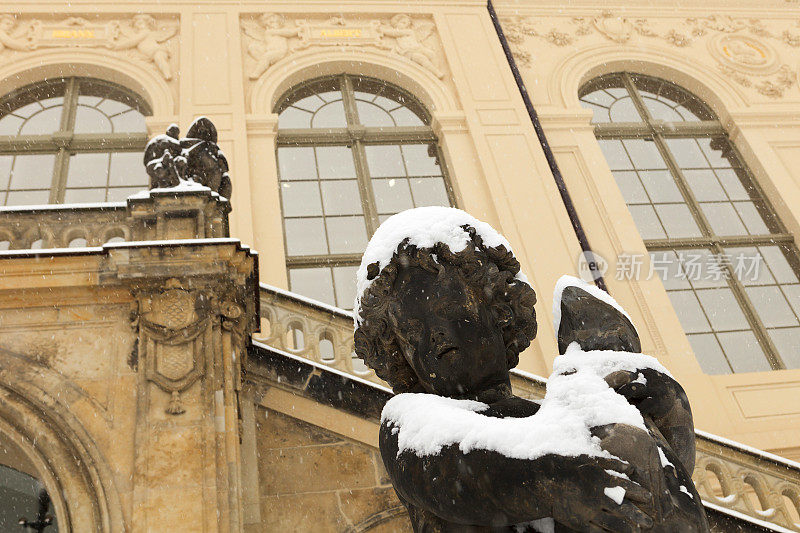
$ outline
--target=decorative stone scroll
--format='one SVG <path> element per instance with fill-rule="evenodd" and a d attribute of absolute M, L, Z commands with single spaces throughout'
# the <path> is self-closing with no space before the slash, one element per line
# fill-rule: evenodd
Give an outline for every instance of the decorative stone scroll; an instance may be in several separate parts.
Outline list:
<path fill-rule="evenodd" d="M 28 52 L 39 49 L 67 47 L 90 48 L 102 48 L 130 54 L 137 59 L 152 63 L 166 80 L 172 79 L 171 55 L 169 41 L 178 33 L 178 22 L 170 20 L 158 20 L 147 14 L 136 14 L 127 19 L 88 19 L 74 16 L 63 19 L 25 18 L 7 14 L 0 16 L 0 53 L 9 51 Z"/>
<path fill-rule="evenodd" d="M 249 79 L 258 79 L 274 64 L 295 52 L 316 47 L 367 47 L 402 56 L 432 72 L 436 77 L 443 78 L 445 73 L 441 66 L 443 62 L 433 22 L 403 14 L 398 14 L 385 21 L 377 19 L 363 20 L 349 20 L 339 16 L 322 19 L 305 18 L 288 21 L 284 15 L 273 13 L 266 13 L 253 18 L 243 19 L 241 25 L 245 37 L 249 68 Z"/>

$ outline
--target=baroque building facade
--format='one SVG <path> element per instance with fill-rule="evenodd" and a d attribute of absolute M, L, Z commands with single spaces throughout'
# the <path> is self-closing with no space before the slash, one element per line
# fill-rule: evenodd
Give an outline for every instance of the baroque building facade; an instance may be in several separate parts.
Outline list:
<path fill-rule="evenodd" d="M 0 529 L 16 528 L 16 511 L 34 521 L 42 487 L 60 531 L 409 531 L 409 522 L 389 483 L 377 450 L 378 420 L 390 390 L 352 354 L 352 306 L 359 255 L 377 226 L 394 212 L 424 205 L 453 205 L 491 224 L 507 237 L 538 295 L 539 335 L 522 355 L 512 383 L 520 396 L 539 398 L 558 350 L 549 295 L 561 274 L 603 274 L 601 282 L 629 312 L 640 333 L 643 352 L 656 356 L 684 386 L 694 408 L 699 460 L 693 476 L 715 531 L 800 531 L 800 307 L 800 6 L 789 0 L 682 3 L 576 1 L 565 4 L 532 0 L 384 2 L 133 1 L 128 3 L 32 0 L 1 6 L 0 33 L 0 485 Z M 150 191 L 142 157 L 147 139 L 202 116 L 212 119 L 229 166 L 234 189 L 228 200 L 204 190 Z"/>

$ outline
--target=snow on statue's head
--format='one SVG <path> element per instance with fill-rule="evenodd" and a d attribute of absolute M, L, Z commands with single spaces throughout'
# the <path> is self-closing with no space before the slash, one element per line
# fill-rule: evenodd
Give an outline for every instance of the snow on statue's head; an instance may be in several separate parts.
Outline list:
<path fill-rule="evenodd" d="M 520 352 L 528 347 L 537 330 L 534 307 L 536 297 L 507 241 L 490 226 L 457 209 L 442 207 L 422 207 L 398 213 L 385 221 L 370 240 L 357 273 L 357 295 L 355 303 L 355 353 L 398 393 L 422 391 L 449 396 L 467 395 L 508 377 L 508 370 L 518 363 Z"/>

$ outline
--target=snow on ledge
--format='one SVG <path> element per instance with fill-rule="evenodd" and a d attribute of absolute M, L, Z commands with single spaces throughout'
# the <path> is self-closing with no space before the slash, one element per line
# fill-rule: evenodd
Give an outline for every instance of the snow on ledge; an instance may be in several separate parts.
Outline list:
<path fill-rule="evenodd" d="M 147 199 L 153 194 L 166 194 L 180 192 L 209 192 L 213 198 L 218 198 L 222 201 L 229 201 L 224 197 L 220 196 L 218 193 L 213 191 L 208 187 L 198 183 L 190 179 L 186 180 L 180 179 L 179 185 L 172 187 L 147 189 L 134 194 L 128 197 L 129 200 Z"/>
<path fill-rule="evenodd" d="M 793 469 L 800 471 L 800 463 L 744 444 L 697 429 L 696 428 L 695 433 L 704 438 L 732 448 L 737 449 L 786 466 Z"/>
<path fill-rule="evenodd" d="M 288 352 L 251 338 L 252 344 L 256 346 L 273 352 L 285 357 L 340 376 L 352 381 L 355 381 L 390 394 L 394 394 L 391 388 L 385 386 L 368 380 L 354 373 L 350 373 L 325 364 L 314 361 L 305 357 Z"/>
<path fill-rule="evenodd" d="M 246 250 L 253 255 L 257 255 L 257 252 L 250 249 L 248 245 L 242 244 L 240 240 L 233 238 L 211 238 L 207 239 L 185 239 L 163 240 L 137 241 L 126 241 L 110 243 L 106 243 L 101 246 L 93 247 L 40 248 L 5 250 L 0 250 L 0 257 L 7 256 L 24 256 L 85 254 L 94 253 L 102 253 L 105 249 L 120 248 L 131 248 L 155 246 L 177 246 L 182 245 L 186 246 L 197 245 L 222 244 L 237 244 L 242 250 Z"/>
<path fill-rule="evenodd" d="M 72 210 L 95 209 L 120 209 L 126 207 L 126 202 L 95 202 L 93 203 L 52 204 L 40 204 L 12 206 L 4 206 L 0 207 L 0 213 L 9 212 L 38 211 L 43 210 Z"/>
<path fill-rule="evenodd" d="M 712 503 L 706 500 L 702 500 L 702 504 L 706 507 L 739 520 L 752 523 L 778 533 L 794 533 L 790 530 L 777 524 L 758 519 L 735 510 Z"/>
<path fill-rule="evenodd" d="M 261 282 L 260 287 L 290 299 L 292 299 L 311 306 L 323 309 L 332 313 L 338 315 L 353 319 L 353 312 L 326 303 L 297 293 L 293 292 L 271 285 Z"/>
<path fill-rule="evenodd" d="M 643 419 L 639 411 L 605 382 L 604 377 L 614 371 L 650 368 L 666 373 L 666 369 L 652 357 L 637 353 L 605 351 L 583 352 L 577 343 L 571 343 L 565 354 L 555 358 L 553 375 L 549 378 L 545 396 L 537 413 L 527 418 L 500 418 L 488 417 L 480 414 L 488 405 L 470 400 L 460 400 L 422 393 L 407 393 L 398 395 L 387 401 L 380 421 L 397 430 L 399 452 L 410 451 L 421 457 L 440 453 L 444 446 L 457 445 L 463 453 L 478 449 L 494 451 L 511 458 L 532 460 L 545 455 L 611 457 L 609 453 L 599 447 L 599 440 L 590 433 L 591 428 L 614 423 L 626 424 L 646 430 Z"/>
<path fill-rule="evenodd" d="M 370 240 L 364 253 L 356 275 L 357 285 L 354 313 L 357 327 L 359 319 L 361 295 L 367 290 L 374 280 L 367 280 L 367 267 L 375 262 L 379 263 L 379 272 L 387 266 L 400 244 L 406 239 L 413 245 L 422 248 L 429 248 L 440 242 L 447 245 L 453 253 L 464 250 L 470 241 L 469 236 L 461 226 L 467 224 L 473 227 L 482 239 L 485 246 L 494 247 L 501 245 L 513 253 L 510 243 L 487 223 L 478 220 L 464 211 L 450 207 L 430 206 L 411 209 L 395 214 L 382 223 Z M 528 283 L 527 278 L 521 270 L 514 278 L 521 282 Z"/>
<path fill-rule="evenodd" d="M 624 315 L 633 324 L 633 320 L 617 301 L 608 293 L 596 286 L 576 277 L 568 275 L 563 275 L 557 281 L 554 289 L 553 300 L 553 320 L 554 330 L 557 336 L 559 330 L 561 318 L 561 303 L 563 292 L 567 287 L 573 286 L 581 289 L 598 299 L 610 305 Z"/>

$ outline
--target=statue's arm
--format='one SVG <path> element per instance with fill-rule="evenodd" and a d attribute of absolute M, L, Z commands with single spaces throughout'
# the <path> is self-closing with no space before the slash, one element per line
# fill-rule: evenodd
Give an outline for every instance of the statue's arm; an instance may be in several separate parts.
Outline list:
<path fill-rule="evenodd" d="M 461 451 L 457 445 L 444 446 L 439 454 L 420 457 L 410 449 L 399 453 L 397 431 L 385 422 L 381 427 L 379 442 L 384 464 L 396 490 L 403 500 L 450 523 L 492 526 L 507 526 L 551 516 L 563 523 L 583 524 L 590 523 L 616 531 L 636 531 L 652 522 L 630 501 L 650 501 L 650 494 L 640 486 L 618 475 L 630 470 L 630 465 L 613 458 L 547 456 L 531 460 L 510 458 L 490 450 Z M 621 505 L 617 505 L 605 495 L 604 488 L 623 486 L 626 496 Z"/>

